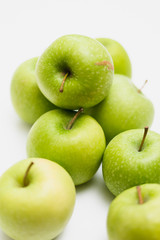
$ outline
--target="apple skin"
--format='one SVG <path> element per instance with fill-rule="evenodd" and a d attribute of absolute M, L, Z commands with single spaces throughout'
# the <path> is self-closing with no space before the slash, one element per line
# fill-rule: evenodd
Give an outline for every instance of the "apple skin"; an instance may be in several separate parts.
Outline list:
<path fill-rule="evenodd" d="M 36 82 L 35 72 L 36 62 L 37 64 L 38 57 L 37 57 L 30 59 L 21 64 L 17 69 L 14 74 L 11 83 L 11 97 L 13 105 L 17 113 L 21 119 L 30 124 L 33 124 L 41 115 L 50 110 L 56 108 L 52 103 L 48 101 L 40 91 Z"/>
<path fill-rule="evenodd" d="M 59 109 L 55 109 L 41 116 L 32 127 L 29 133 L 27 141 L 27 153 L 28 157 L 39 157 L 48 159 L 56 162 L 65 168 L 69 172 L 76 186 L 86 182 L 90 180 L 96 172 L 100 165 L 105 148 L 106 144 L 104 133 L 101 127 L 96 120 L 89 116 L 82 113 L 75 121 L 71 130 L 67 130 L 66 127 L 75 114 L 74 112 Z"/>
<path fill-rule="evenodd" d="M 114 68 L 114 73 L 117 74 L 121 74 L 126 76 L 130 78 L 131 78 L 132 74 L 132 69 L 130 59 L 126 51 L 121 44 L 116 41 L 112 39 L 106 38 L 97 38 L 97 39 L 102 45 L 106 47 L 111 56 L 113 60 Z"/>
<path fill-rule="evenodd" d="M 113 83 L 110 90 L 108 97 L 95 107 L 89 109 L 85 109 L 85 114 L 89 114 L 97 120 L 102 127 L 104 131 L 106 138 L 107 143 L 114 137 L 118 134 L 124 131 L 132 129 L 143 128 L 146 126 L 150 127 L 153 121 L 154 113 L 154 109 L 153 105 L 150 100 L 145 97 L 141 91 L 139 94 L 138 90 L 129 78 L 123 75 L 115 74 L 114 76 Z"/>
<path fill-rule="evenodd" d="M 81 107 L 90 107 L 95 105 L 102 101 L 107 95 L 109 91 L 112 82 L 114 70 L 109 66 L 99 66 L 95 64 L 104 61 L 108 61 L 111 65 L 113 64 L 112 59 L 110 55 L 104 46 L 94 39 L 85 36 L 77 35 L 66 35 L 59 38 L 50 45 L 45 51 L 39 59 L 36 69 L 37 82 L 39 87 L 44 95 L 54 104 L 59 107 L 66 109 L 78 109 Z M 63 78 L 66 73 L 69 73 L 64 85 L 64 89 L 63 93 L 59 91 Z"/>
<path fill-rule="evenodd" d="M 160 183 L 160 134 L 149 130 L 143 146 L 142 151 L 139 151 L 139 148 L 142 141 L 143 135 L 144 130 L 140 129 L 136 129 L 132 130 L 129 130 L 118 135 L 110 142 L 106 149 L 104 153 L 102 165 L 103 174 L 104 180 L 109 190 L 115 195 L 117 195 L 126 189 L 135 186 L 147 183 Z"/>
<path fill-rule="evenodd" d="M 142 204 L 139 204 L 138 199 L 137 191 L 136 186 L 123 192 L 113 200 L 110 206 L 107 221 L 107 225 L 109 240 L 159 240 L 160 238 L 160 184 L 145 184 L 141 186 L 142 197 L 146 201 Z"/>
<path fill-rule="evenodd" d="M 62 167 L 55 163 L 45 159 L 27 159 L 19 162 L 13 166 L 2 175 L 0 179 L 0 225 L 3 231 L 10 237 L 17 240 L 47 240 L 55 238 L 56 236 L 60 234 L 66 225 L 72 214 L 75 202 L 75 189 L 73 181 L 69 175 Z M 27 187 L 23 187 L 23 178 L 28 167 L 31 162 L 34 163 L 29 172 L 28 177 L 29 183 Z"/>

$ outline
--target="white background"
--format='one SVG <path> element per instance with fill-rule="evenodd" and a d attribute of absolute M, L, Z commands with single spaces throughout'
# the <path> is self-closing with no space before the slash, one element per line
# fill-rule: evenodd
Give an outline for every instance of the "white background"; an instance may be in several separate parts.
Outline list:
<path fill-rule="evenodd" d="M 126 0 L 100 0 L 96 1 L 82 0 L 78 1 L 70 0 L 43 0 L 29 0 L 25 1 L 21 0 L 0 0 L 0 147 L 0 175 L 10 166 L 22 159 L 26 158 L 26 154 L 25 147 L 29 126 L 20 120 L 13 110 L 10 98 L 10 83 L 13 73 L 19 64 L 26 60 L 35 56 L 39 56 L 43 51 L 47 47 L 57 38 L 63 35 L 74 33 L 86 35 L 92 37 L 107 37 L 112 38 L 118 41 L 125 47 L 131 59 L 133 71 L 133 81 L 139 88 L 147 78 L 149 81 L 143 92 L 151 99 L 155 107 L 155 118 L 152 129 L 160 133 L 160 33 L 160 0 L 136 0 L 132 1 Z M 107 240 L 106 227 L 106 219 L 108 207 L 113 197 L 108 191 L 103 182 L 100 169 L 92 181 L 84 185 L 77 188 L 77 200 L 74 213 L 68 225 L 65 230 L 56 240 Z M 9 238 L 0 231 L 0 240 L 9 240 Z"/>

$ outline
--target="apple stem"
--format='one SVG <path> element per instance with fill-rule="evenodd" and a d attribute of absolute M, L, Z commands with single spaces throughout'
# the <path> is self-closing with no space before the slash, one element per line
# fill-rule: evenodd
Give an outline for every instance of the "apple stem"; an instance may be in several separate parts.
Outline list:
<path fill-rule="evenodd" d="M 141 93 L 143 89 L 148 82 L 148 80 L 145 80 L 145 81 L 141 88 L 139 89 L 138 90 L 139 93 Z"/>
<path fill-rule="evenodd" d="M 95 63 L 95 65 L 102 66 L 108 66 L 109 71 L 110 70 L 114 70 L 114 66 L 108 61 L 105 60 L 100 62 Z"/>
<path fill-rule="evenodd" d="M 59 91 L 62 93 L 63 92 L 64 84 L 66 80 L 69 73 L 66 73 L 62 81 Z"/>
<path fill-rule="evenodd" d="M 135 187 L 137 188 L 137 191 L 139 200 L 139 204 L 143 204 L 144 202 L 142 197 L 141 188 L 140 186 Z"/>
<path fill-rule="evenodd" d="M 145 140 L 149 129 L 149 127 L 145 127 L 144 129 L 144 133 L 141 144 L 138 151 L 140 152 L 141 151 Z"/>
<path fill-rule="evenodd" d="M 27 177 L 29 172 L 31 168 L 34 163 L 32 162 L 31 162 L 26 171 L 24 177 L 23 181 L 23 185 L 25 188 L 28 184 L 27 181 Z"/>
<path fill-rule="evenodd" d="M 70 130 L 72 128 L 73 124 L 78 117 L 81 113 L 82 111 L 83 113 L 83 108 L 81 107 L 71 120 L 68 124 L 67 128 L 65 129 Z"/>

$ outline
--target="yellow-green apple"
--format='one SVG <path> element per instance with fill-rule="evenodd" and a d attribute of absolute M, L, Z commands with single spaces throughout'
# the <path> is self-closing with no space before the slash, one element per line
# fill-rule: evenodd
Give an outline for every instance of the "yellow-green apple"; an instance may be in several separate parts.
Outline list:
<path fill-rule="evenodd" d="M 79 35 L 66 35 L 59 38 L 50 45 L 41 56 L 38 61 L 36 68 L 37 83 L 43 94 L 54 104 L 59 107 L 67 109 L 78 109 L 81 107 L 90 107 L 95 105 L 102 101 L 108 94 L 112 82 L 113 74 L 113 64 L 112 59 L 110 55 L 104 46 L 94 39 L 85 36 Z"/>
<path fill-rule="evenodd" d="M 160 183 L 160 134 L 152 131 L 148 131 L 147 126 L 143 134 L 143 129 L 139 129 L 129 130 L 119 134 L 110 142 L 105 151 L 104 154 L 102 167 L 104 180 L 109 190 L 115 195 L 117 195 L 126 189 L 134 186 L 143 184 L 148 183 Z"/>
<path fill-rule="evenodd" d="M 107 225 L 109 240 L 160 240 L 160 209 L 159 205 L 160 201 L 160 184 L 144 184 L 144 185 L 131 188 L 131 189 L 126 190 L 114 199 L 110 206 L 107 221 Z"/>
<path fill-rule="evenodd" d="M 35 57 L 26 61 L 19 66 L 15 72 L 11 83 L 11 96 L 13 105 L 16 111 L 20 118 L 21 118 L 26 122 L 30 124 L 33 124 L 41 115 L 50 110 L 55 108 L 55 107 L 52 103 L 48 101 L 40 91 L 36 82 L 35 71 L 36 64 L 38 59 L 39 58 Z"/>
<path fill-rule="evenodd" d="M 95 118 L 103 128 L 106 137 L 107 143 L 114 137 L 118 134 L 124 131 L 131 129 L 143 128 L 146 126 L 151 126 L 153 120 L 154 114 L 154 108 L 152 102 L 140 91 L 136 87 L 131 80 L 127 77 L 123 75 L 115 74 L 114 76 L 113 83 L 110 90 L 108 97 L 95 107 L 85 110 L 85 113 L 89 114 Z"/>
<path fill-rule="evenodd" d="M 0 228 L 10 237 L 17 240 L 49 240 L 54 238 L 61 233 L 72 215 L 75 201 L 75 189 L 73 181 L 67 172 L 58 164 L 45 159 L 39 159 L 34 158 L 28 159 L 19 162 L 6 171 L 0 178 Z"/>
<path fill-rule="evenodd" d="M 27 153 L 29 157 L 40 157 L 49 159 L 58 163 L 64 167 L 70 174 L 74 181 L 75 185 L 78 185 L 86 182 L 91 179 L 97 170 L 100 165 L 102 158 L 106 145 L 104 133 L 101 127 L 96 120 L 89 116 L 82 113 L 79 117 L 76 116 L 80 114 L 81 108 L 77 113 L 65 110 L 56 109 L 46 113 L 39 118 L 32 127 L 29 133 L 27 141 Z"/>
<path fill-rule="evenodd" d="M 132 69 L 130 59 L 126 51 L 122 45 L 116 41 L 112 39 L 106 38 L 97 38 L 98 41 L 106 47 L 111 56 L 113 60 L 114 68 L 114 72 L 117 74 L 121 74 L 129 77 L 130 79 L 132 75 Z"/>

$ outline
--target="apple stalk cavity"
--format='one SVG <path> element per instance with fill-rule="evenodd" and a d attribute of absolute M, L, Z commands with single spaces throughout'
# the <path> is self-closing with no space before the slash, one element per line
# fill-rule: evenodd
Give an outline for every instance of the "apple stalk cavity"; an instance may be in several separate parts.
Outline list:
<path fill-rule="evenodd" d="M 139 186 L 146 183 L 160 183 L 160 147 L 160 134 L 150 131 L 146 126 L 145 130 L 141 129 L 135 129 L 126 131 L 121 133 L 111 140 L 112 141 L 108 144 L 103 156 L 102 168 L 104 180 L 109 190 L 116 196 L 125 190 L 134 186 Z"/>
<path fill-rule="evenodd" d="M 142 197 L 141 188 L 140 186 L 137 186 L 137 191 L 139 200 L 139 204 L 143 204 L 144 202 Z"/>
<path fill-rule="evenodd" d="M 63 92 L 64 84 L 67 78 L 69 73 L 66 73 L 64 77 L 59 91 L 62 93 Z"/>
<path fill-rule="evenodd" d="M 28 240 L 44 240 L 55 239 L 65 228 L 72 214 L 74 207 L 76 195 L 74 184 L 70 176 L 66 170 L 56 163 L 43 158 L 34 158 L 30 159 L 26 159 L 19 162 L 14 165 L 3 174 L 0 179 L 0 228 L 12 239 L 21 240 L 19 239 Z M 20 179 L 24 180 L 24 185 L 29 187 L 20 188 L 18 183 Z M 29 180 L 30 187 L 29 185 L 27 180 Z M 23 176 L 25 171 L 25 177 Z M 34 167 L 32 168 L 34 162 Z"/>
<path fill-rule="evenodd" d="M 80 108 L 78 112 L 67 111 L 60 109 L 50 111 L 39 118 L 33 126 L 30 131 L 27 142 L 27 152 L 28 156 L 36 156 L 45 158 L 58 163 L 66 169 L 71 176 L 74 181 L 75 185 L 79 185 L 88 181 L 92 178 L 98 169 L 102 160 L 102 158 L 106 145 L 104 133 L 101 127 L 96 120 L 89 116 L 85 114 L 80 114 L 84 108 Z"/>
<path fill-rule="evenodd" d="M 96 66 L 95 62 L 101 62 L 105 60 L 112 65 L 113 61 L 108 51 L 96 40 L 85 36 L 73 34 L 74 35 L 66 35 L 59 38 L 52 43 L 44 52 L 40 57 L 36 66 L 36 77 L 39 88 L 45 97 L 56 106 L 64 109 L 75 110 L 81 107 L 87 108 L 92 107 L 101 102 L 108 95 L 110 88 L 112 84 L 114 72 L 111 67 L 102 67 Z M 64 77 L 62 80 L 62 73 L 64 73 Z"/>
<path fill-rule="evenodd" d="M 144 133 L 141 144 L 139 148 L 139 152 L 143 151 L 142 150 L 142 148 L 144 144 L 146 138 L 149 128 L 150 127 L 145 127 L 144 129 Z"/>
<path fill-rule="evenodd" d="M 27 180 L 28 174 L 30 170 L 34 163 L 32 162 L 31 162 L 28 167 L 25 173 L 23 181 L 23 187 L 27 187 L 28 185 L 28 181 Z"/>
<path fill-rule="evenodd" d="M 141 190 L 144 195 L 149 197 L 149 200 L 142 204 L 144 202 L 137 204 L 137 187 L 131 188 L 123 192 L 117 197 L 113 200 L 109 208 L 107 220 L 107 225 L 108 239 L 111 240 L 160 240 L 160 212 L 159 208 L 160 196 L 160 184 L 144 184 L 142 185 L 138 185 L 138 191 L 141 197 Z"/>
<path fill-rule="evenodd" d="M 71 129 L 75 121 L 78 117 L 83 111 L 83 108 L 80 108 L 73 118 L 71 120 L 68 125 L 66 129 L 69 130 Z"/>

